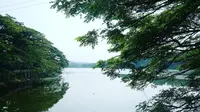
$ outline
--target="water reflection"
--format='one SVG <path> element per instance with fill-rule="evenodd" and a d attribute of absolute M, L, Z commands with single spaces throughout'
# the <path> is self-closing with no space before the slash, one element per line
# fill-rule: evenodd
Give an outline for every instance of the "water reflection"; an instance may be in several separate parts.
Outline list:
<path fill-rule="evenodd" d="M 59 79 L 47 79 L 43 85 L 33 89 L 29 89 L 22 91 L 15 92 L 0 99 L 0 111 L 7 112 L 42 112 L 46 111 L 59 101 L 59 100 L 63 98 L 63 96 L 68 88 L 68 84 L 66 83 L 65 83 Z"/>
<path fill-rule="evenodd" d="M 102 74 L 101 69 L 82 69 L 68 68 L 63 71 L 62 76 L 64 80 L 68 82 L 70 87 L 67 91 L 68 85 L 60 83 L 60 80 L 49 81 L 43 86 L 33 89 L 28 89 L 30 90 L 16 92 L 8 96 L 2 98 L 2 102 L 0 98 L 0 111 L 7 112 L 43 112 L 47 111 L 52 112 L 135 112 L 136 109 L 135 106 L 144 101 L 149 99 L 156 94 L 162 89 L 168 88 L 168 86 L 158 86 L 157 88 L 153 88 L 150 86 L 146 87 L 143 91 L 138 91 L 130 88 L 118 78 L 114 80 L 110 80 L 110 78 Z"/>
<path fill-rule="evenodd" d="M 158 86 L 157 88 L 153 88 L 150 86 L 146 87 L 143 91 L 138 91 L 130 88 L 127 84 L 123 82 L 118 78 L 114 80 L 110 80 L 110 78 L 105 75 L 103 75 L 100 69 L 83 69 L 67 68 L 69 69 L 65 69 L 62 75 L 67 82 L 69 82 L 70 87 L 66 94 L 64 96 L 62 100 L 61 100 L 50 109 L 49 108 L 49 112 L 135 112 L 136 108 L 134 107 L 139 104 L 139 103 L 149 99 L 156 94 L 162 89 L 168 88 L 168 86 Z"/>

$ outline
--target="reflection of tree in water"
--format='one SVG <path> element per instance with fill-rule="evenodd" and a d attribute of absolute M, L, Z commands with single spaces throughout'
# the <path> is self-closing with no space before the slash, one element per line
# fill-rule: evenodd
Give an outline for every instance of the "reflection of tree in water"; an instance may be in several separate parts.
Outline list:
<path fill-rule="evenodd" d="M 42 86 L 35 88 L 33 88 L 26 90 L 13 93 L 8 96 L 3 97 L 0 101 L 0 108 L 1 110 L 0 111 L 7 112 L 37 112 L 46 111 L 59 101 L 63 96 L 68 88 L 68 84 L 67 83 L 63 83 L 60 79 L 56 79 L 52 80 L 53 79 L 46 81 L 45 82 Z"/>
<path fill-rule="evenodd" d="M 162 110 L 162 112 L 198 112 L 200 111 L 200 96 L 199 89 L 186 87 L 184 88 L 171 88 L 163 91 L 151 99 L 151 100 L 143 102 L 139 105 L 138 112 L 161 112 L 160 110 Z"/>

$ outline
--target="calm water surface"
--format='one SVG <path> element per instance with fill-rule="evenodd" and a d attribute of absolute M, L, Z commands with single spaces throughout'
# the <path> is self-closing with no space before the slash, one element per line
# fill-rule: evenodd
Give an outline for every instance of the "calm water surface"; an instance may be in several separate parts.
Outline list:
<path fill-rule="evenodd" d="M 65 69 L 63 75 L 67 82 L 69 82 L 70 87 L 62 99 L 50 109 L 48 110 L 51 112 L 134 112 L 135 108 L 136 105 L 141 102 L 150 98 L 154 95 L 159 92 L 159 90 L 164 88 L 166 87 L 158 87 L 157 89 L 149 87 L 148 87 L 143 91 L 138 91 L 134 90 L 129 87 L 119 79 L 112 80 L 104 75 L 102 74 L 100 69 Z"/>
<path fill-rule="evenodd" d="M 158 93 L 160 89 L 166 88 L 165 86 L 159 87 L 155 89 L 150 87 L 145 88 L 144 91 L 138 91 L 134 90 L 129 87 L 119 79 L 112 80 L 101 73 L 100 69 L 82 69 L 68 68 L 64 70 L 62 75 L 65 81 L 69 83 L 69 89 L 63 92 L 61 87 L 57 85 L 53 84 L 52 85 L 53 88 L 44 87 L 34 91 L 27 91 L 29 90 L 14 93 L 9 96 L 3 100 L 7 100 L 7 106 L 1 107 L 8 112 L 13 112 L 9 109 L 13 109 L 16 112 L 40 112 L 44 111 L 53 112 L 135 112 L 135 106 L 139 103 L 150 98 L 154 95 Z M 51 93 L 47 92 L 51 89 Z M 48 88 L 47 90 L 44 88 Z"/>

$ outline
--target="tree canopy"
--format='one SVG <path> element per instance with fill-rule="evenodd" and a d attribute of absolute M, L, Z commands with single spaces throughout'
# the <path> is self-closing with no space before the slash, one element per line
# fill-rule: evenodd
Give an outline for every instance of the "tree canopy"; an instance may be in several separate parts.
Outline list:
<path fill-rule="evenodd" d="M 200 72 L 200 33 L 200 23 L 199 19 L 200 15 L 200 0 L 52 0 L 52 8 L 56 8 L 58 11 L 62 11 L 68 16 L 75 16 L 79 15 L 84 17 L 85 22 L 89 22 L 98 19 L 102 19 L 107 26 L 104 30 L 99 29 L 95 29 L 82 36 L 78 37 L 77 39 L 81 44 L 79 45 L 84 46 L 88 45 L 94 47 L 98 43 L 98 39 L 101 38 L 105 39 L 112 47 L 107 50 L 110 52 L 117 52 L 121 54 L 105 61 L 99 61 L 97 65 L 101 67 L 109 77 L 116 77 L 121 74 L 116 70 L 123 69 L 130 69 L 131 73 L 124 77 L 123 81 L 127 82 L 134 88 L 140 89 L 156 80 L 165 79 L 175 79 L 177 75 L 181 75 L 186 74 L 186 78 L 188 81 L 188 88 L 183 89 L 186 91 L 190 90 L 199 93 L 195 88 L 199 88 Z M 145 106 L 139 111 L 151 111 L 156 112 L 162 110 L 167 112 L 170 111 L 188 111 L 188 109 L 194 106 L 196 109 L 190 111 L 196 111 L 200 106 L 193 100 L 199 96 L 197 95 L 192 95 L 179 90 L 173 91 L 171 88 L 169 91 L 178 92 L 173 94 L 176 97 L 184 99 L 183 97 L 179 97 L 179 95 L 184 93 L 191 98 L 190 103 L 186 102 L 189 106 L 176 106 L 178 108 L 169 108 L 176 105 L 171 102 L 158 103 L 161 101 L 154 98 L 152 102 L 145 102 Z M 178 67 L 179 73 L 168 73 L 167 70 L 173 63 L 181 63 Z M 148 60 L 148 62 L 142 66 L 135 66 L 137 62 L 141 60 Z M 157 96 L 164 99 L 167 91 L 166 91 Z M 169 100 L 174 100 L 178 101 L 180 100 L 173 97 Z M 153 110 L 148 108 L 154 108 L 154 105 L 157 110 Z M 159 105 L 155 104 L 159 103 Z"/>
<path fill-rule="evenodd" d="M 68 64 L 68 62 L 62 52 L 57 49 L 51 42 L 47 40 L 43 34 L 33 29 L 27 27 L 23 25 L 23 23 L 18 22 L 15 18 L 8 15 L 4 16 L 0 15 L 0 59 L 1 57 L 0 64 L 0 87 L 7 87 L 9 83 L 18 83 L 27 81 L 30 82 L 37 81 L 42 79 L 46 77 L 53 76 L 59 73 L 61 73 L 62 68 L 66 67 Z"/>

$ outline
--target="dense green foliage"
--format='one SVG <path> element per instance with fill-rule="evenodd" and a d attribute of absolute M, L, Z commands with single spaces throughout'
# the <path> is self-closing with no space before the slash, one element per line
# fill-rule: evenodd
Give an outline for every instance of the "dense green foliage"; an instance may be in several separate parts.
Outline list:
<path fill-rule="evenodd" d="M 66 67 L 68 64 L 68 62 L 63 54 L 63 53 L 53 46 L 51 42 L 47 40 L 43 34 L 33 29 L 27 27 L 22 24 L 24 23 L 17 22 L 14 18 L 7 15 L 5 16 L 1 16 L 0 14 L 0 59 L 1 57 L 0 64 L 0 87 L 7 87 L 7 86 L 19 83 L 28 82 L 32 83 L 33 82 L 42 80 L 44 78 L 55 75 L 61 73 L 62 68 Z"/>
<path fill-rule="evenodd" d="M 78 37 L 77 40 L 84 46 L 88 45 L 94 47 L 98 43 L 98 39 L 101 38 L 105 39 L 111 45 L 110 52 L 119 52 L 119 55 L 105 61 L 99 61 L 98 64 L 105 72 L 108 76 L 115 77 L 119 76 L 120 72 L 117 70 L 124 69 L 130 69 L 131 73 L 127 77 L 123 78 L 123 81 L 127 82 L 134 88 L 142 88 L 156 80 L 169 79 L 175 79 L 177 75 L 181 75 L 188 71 L 186 78 L 188 81 L 188 87 L 191 89 L 185 88 L 184 91 L 194 91 L 194 93 L 199 93 L 200 73 L 200 38 L 199 40 L 200 24 L 199 20 L 200 14 L 200 0 L 54 0 L 52 7 L 57 9 L 58 11 L 62 11 L 68 16 L 78 16 L 76 15 L 84 16 L 85 22 L 89 22 L 98 19 L 102 19 L 107 26 L 107 28 L 100 30 L 96 29 L 88 32 L 86 35 Z M 172 94 L 167 103 L 160 103 L 160 101 L 153 97 L 152 102 L 144 102 L 144 108 L 140 108 L 140 111 L 164 112 L 177 111 L 197 111 L 200 107 L 195 98 L 198 99 L 199 95 L 186 94 L 187 98 L 191 95 L 190 103 L 186 101 L 186 105 L 181 106 L 183 97 L 178 97 L 185 92 L 173 91 L 173 89 L 169 89 L 169 91 L 178 92 Z M 170 73 L 166 72 L 169 67 L 176 62 L 181 63 L 178 67 L 180 71 L 177 73 Z M 150 62 L 143 66 L 135 66 L 137 61 L 143 60 L 146 59 L 150 59 Z M 166 99 L 164 92 L 158 97 L 161 99 Z M 179 104 L 173 103 L 174 99 Z M 177 108 L 170 108 L 174 106 Z"/>

